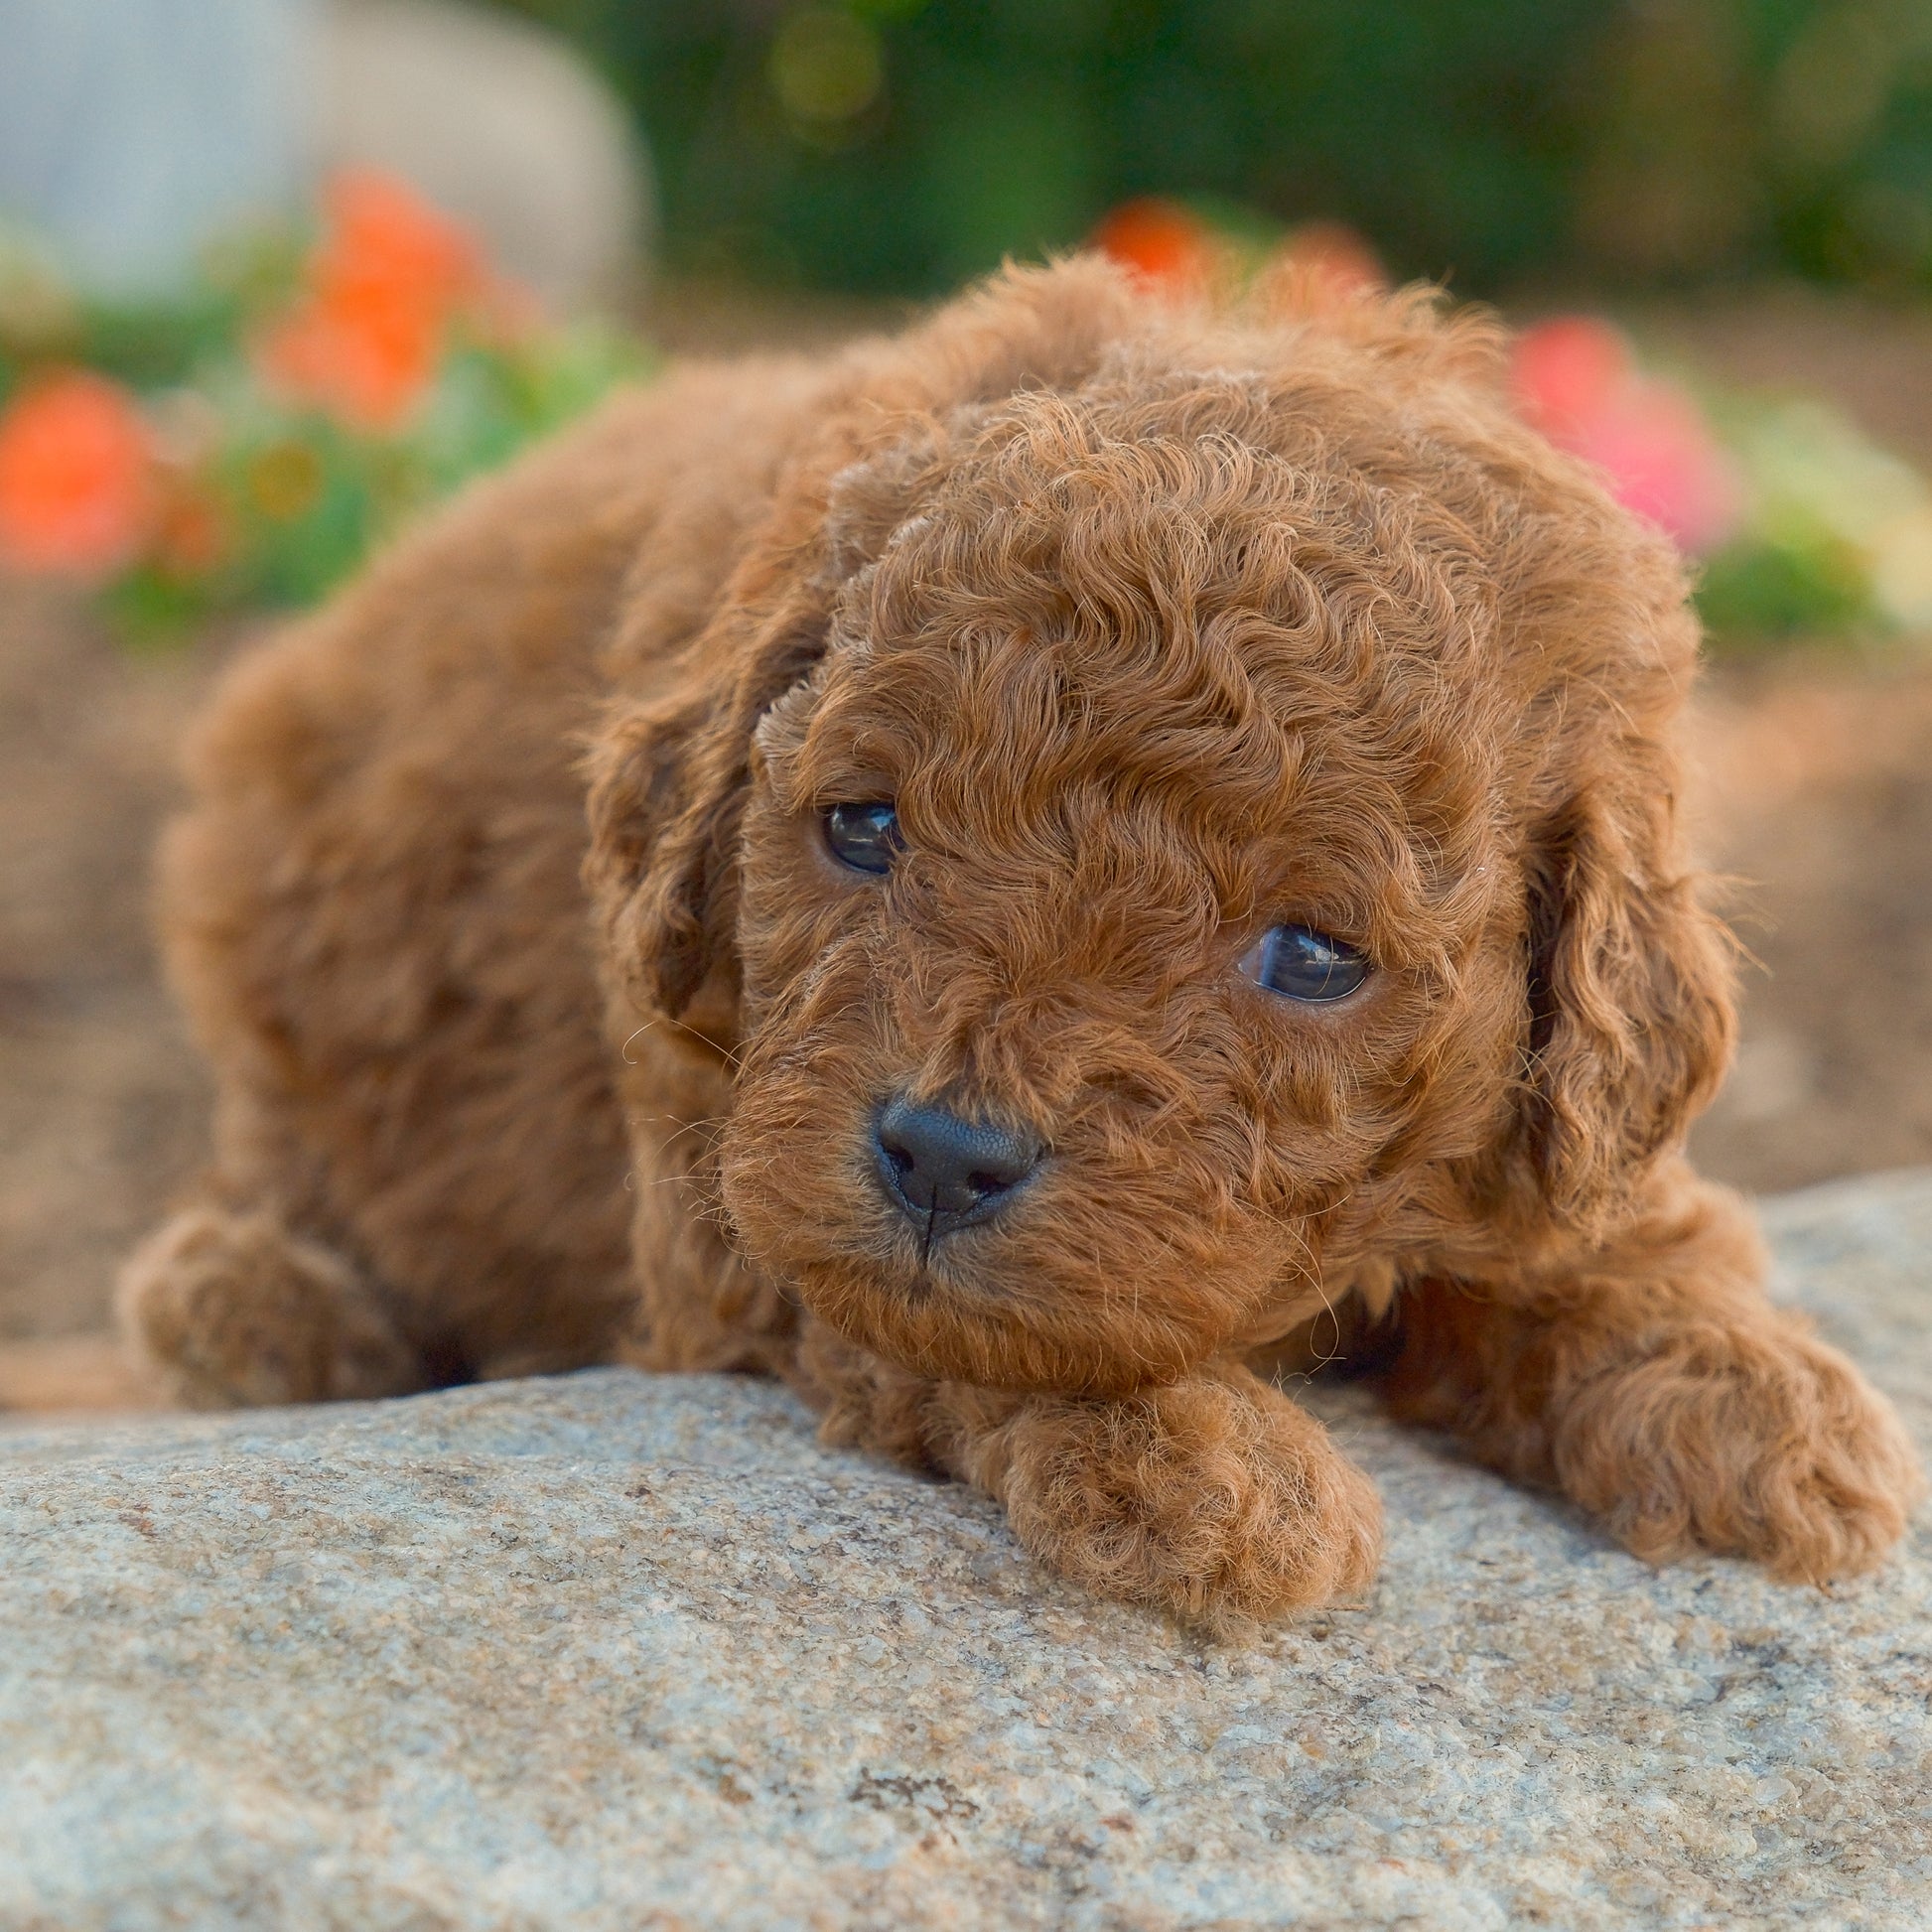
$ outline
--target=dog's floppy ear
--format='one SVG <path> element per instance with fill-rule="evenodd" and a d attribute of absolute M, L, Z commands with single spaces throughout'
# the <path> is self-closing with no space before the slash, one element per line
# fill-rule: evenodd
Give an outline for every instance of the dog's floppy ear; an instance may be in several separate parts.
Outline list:
<path fill-rule="evenodd" d="M 739 646 L 736 676 L 692 668 L 677 691 L 656 700 L 621 705 L 608 718 L 588 759 L 590 840 L 584 875 L 597 909 L 606 962 L 637 1007 L 676 1017 L 684 1012 L 714 970 L 732 971 L 740 821 L 751 778 L 752 738 L 760 716 L 812 670 L 824 653 L 829 613 L 818 600 L 801 599 L 758 618 L 749 644 Z"/>
<path fill-rule="evenodd" d="M 1668 784 L 1656 796 L 1621 800 L 1624 810 L 1585 794 L 1571 797 L 1539 827 L 1527 866 L 1530 1039 L 1521 1137 L 1538 1187 L 1552 1211 L 1587 1230 L 1602 1230 L 1619 1215 L 1653 1158 L 1678 1143 L 1690 1121 L 1715 1091 L 1728 1060 L 1733 1031 L 1731 946 L 1725 928 L 1699 903 L 1696 879 L 1679 865 Z"/>
<path fill-rule="evenodd" d="M 620 703 L 607 717 L 586 764 L 591 841 L 583 873 L 597 911 L 606 964 L 636 1008 L 678 1018 L 714 975 L 723 994 L 734 1000 L 739 837 L 758 724 L 782 697 L 807 679 L 827 653 L 839 591 L 876 556 L 906 509 L 935 447 L 936 425 L 916 419 L 870 424 L 880 446 L 838 468 L 822 485 L 801 489 L 785 523 L 743 565 L 712 625 L 687 647 L 675 689 L 653 700 Z"/>

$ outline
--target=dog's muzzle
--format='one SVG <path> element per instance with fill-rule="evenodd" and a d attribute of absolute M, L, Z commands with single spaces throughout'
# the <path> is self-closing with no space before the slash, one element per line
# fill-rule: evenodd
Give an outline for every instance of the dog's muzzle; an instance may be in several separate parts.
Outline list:
<path fill-rule="evenodd" d="M 925 1243 L 956 1230 L 986 1222 L 1008 1206 L 1037 1171 L 1046 1149 L 1039 1136 L 966 1118 L 938 1104 L 915 1104 L 900 1094 L 881 1107 L 874 1124 L 876 1164 L 886 1197 L 918 1228 Z"/>

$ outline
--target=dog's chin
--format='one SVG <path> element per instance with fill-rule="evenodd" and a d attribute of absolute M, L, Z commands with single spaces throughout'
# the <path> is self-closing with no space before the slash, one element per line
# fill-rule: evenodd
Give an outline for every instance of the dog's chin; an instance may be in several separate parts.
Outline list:
<path fill-rule="evenodd" d="M 1176 1325 L 1098 1316 L 1091 1311 L 1054 1304 L 1050 1290 L 1036 1289 L 1023 1297 L 926 1270 L 899 1274 L 889 1266 L 854 1259 L 820 1263 L 800 1270 L 795 1286 L 807 1308 L 848 1339 L 924 1377 L 1016 1391 L 1122 1397 L 1141 1387 L 1175 1380 L 1212 1349 L 1212 1339 L 1184 1333 Z"/>

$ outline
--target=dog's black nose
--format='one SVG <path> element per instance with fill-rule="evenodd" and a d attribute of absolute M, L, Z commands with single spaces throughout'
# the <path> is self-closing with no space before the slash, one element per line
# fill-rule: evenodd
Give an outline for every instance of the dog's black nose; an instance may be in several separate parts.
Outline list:
<path fill-rule="evenodd" d="M 939 1105 L 915 1104 L 902 1095 L 887 1103 L 874 1126 L 879 1168 L 889 1197 L 930 1237 L 990 1218 L 1036 1169 L 1044 1150 L 1038 1137 L 986 1123 L 973 1123 Z"/>

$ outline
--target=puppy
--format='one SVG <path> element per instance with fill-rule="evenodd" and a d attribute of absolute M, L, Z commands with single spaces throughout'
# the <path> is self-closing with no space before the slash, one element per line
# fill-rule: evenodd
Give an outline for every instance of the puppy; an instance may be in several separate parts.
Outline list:
<path fill-rule="evenodd" d="M 1363 1587 L 1379 1552 L 1378 1499 L 1314 1420 L 1257 1371 L 1333 1312 L 1393 1328 L 1387 1400 L 1516 1477 L 1559 1487 L 1646 1559 L 1700 1544 L 1814 1581 L 1871 1566 L 1899 1535 L 1920 1479 L 1898 1423 L 1851 1365 L 1763 1297 L 1764 1255 L 1744 1205 L 1686 1167 L 1683 1131 L 1720 1080 L 1732 1035 L 1728 951 L 1680 850 L 1674 726 L 1698 645 L 1674 554 L 1508 412 L 1494 331 L 1416 299 L 1178 310 L 1082 259 L 998 280 L 905 335 L 824 359 L 690 369 L 626 399 L 461 500 L 323 613 L 233 670 L 193 756 L 197 800 L 164 844 L 160 915 L 173 976 L 220 1080 L 212 1176 L 128 1264 L 121 1307 L 137 1348 L 198 1404 L 368 1397 L 608 1360 L 782 1375 L 823 1412 L 825 1434 L 972 1480 L 1002 1500 L 1025 1547 L 1092 1589 L 1209 1620 L 1276 1614 Z"/>

